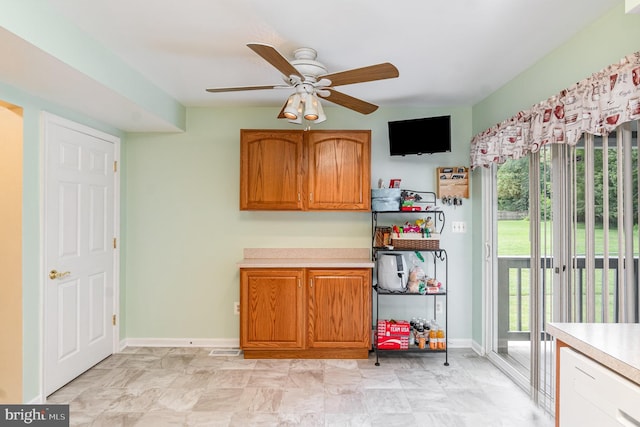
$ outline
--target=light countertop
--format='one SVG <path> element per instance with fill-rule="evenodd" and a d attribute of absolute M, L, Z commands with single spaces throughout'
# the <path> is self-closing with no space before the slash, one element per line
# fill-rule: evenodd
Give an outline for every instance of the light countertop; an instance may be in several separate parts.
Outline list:
<path fill-rule="evenodd" d="M 640 385 L 640 324 L 636 323 L 549 323 L 546 330 L 554 337 L 615 372 Z"/>
<path fill-rule="evenodd" d="M 240 268 L 374 268 L 374 263 L 370 257 L 370 248 L 248 248 L 244 250 L 244 258 L 236 264 Z"/>

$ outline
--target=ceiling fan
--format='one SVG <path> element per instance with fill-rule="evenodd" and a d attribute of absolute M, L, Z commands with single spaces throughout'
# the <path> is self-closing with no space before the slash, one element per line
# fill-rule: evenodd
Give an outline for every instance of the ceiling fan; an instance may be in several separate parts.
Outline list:
<path fill-rule="evenodd" d="M 284 85 L 272 85 L 214 88 L 205 89 L 213 93 L 269 89 L 284 88 L 293 88 L 296 90 L 286 101 L 277 118 L 285 118 L 294 123 L 301 123 L 302 118 L 316 123 L 326 120 L 323 110 L 318 98 L 319 97 L 363 114 L 369 114 L 375 111 L 378 106 L 335 90 L 335 86 L 366 82 L 398 77 L 399 73 L 396 67 L 389 62 L 328 74 L 327 68 L 321 63 L 316 60 L 317 52 L 312 48 L 300 48 L 294 51 L 294 59 L 290 61 L 278 52 L 273 46 L 259 43 L 250 43 L 246 45 L 283 74 Z"/>

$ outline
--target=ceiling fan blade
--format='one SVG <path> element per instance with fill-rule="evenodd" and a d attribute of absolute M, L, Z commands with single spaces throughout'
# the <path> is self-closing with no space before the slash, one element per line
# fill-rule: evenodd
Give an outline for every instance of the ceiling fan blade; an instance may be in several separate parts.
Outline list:
<path fill-rule="evenodd" d="M 256 90 L 272 89 L 281 88 L 290 88 L 289 86 L 277 85 L 265 85 L 261 86 L 250 86 L 236 87 L 214 88 L 209 88 L 205 90 L 208 92 L 216 93 L 225 92 L 245 91 Z"/>
<path fill-rule="evenodd" d="M 327 100 L 358 112 L 364 114 L 369 114 L 377 110 L 378 106 L 359 99 L 358 99 L 337 91 L 329 87 L 330 94 L 323 98 Z"/>
<path fill-rule="evenodd" d="M 395 66 L 390 63 L 382 63 L 379 64 L 325 75 L 320 77 L 331 80 L 333 86 L 345 85 L 372 81 L 399 77 L 399 72 Z"/>
<path fill-rule="evenodd" d="M 246 45 L 264 59 L 277 69 L 284 75 L 288 77 L 292 75 L 298 76 L 300 79 L 304 80 L 303 76 L 298 71 L 294 66 L 271 45 L 256 43 L 250 43 Z"/>

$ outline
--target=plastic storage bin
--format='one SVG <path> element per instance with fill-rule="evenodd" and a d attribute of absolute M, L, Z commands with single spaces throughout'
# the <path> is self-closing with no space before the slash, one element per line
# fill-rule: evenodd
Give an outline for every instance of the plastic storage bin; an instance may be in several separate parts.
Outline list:
<path fill-rule="evenodd" d="M 401 190 L 397 188 L 384 188 L 382 189 L 371 189 L 371 196 L 372 200 L 371 205 L 372 211 L 400 211 Z"/>

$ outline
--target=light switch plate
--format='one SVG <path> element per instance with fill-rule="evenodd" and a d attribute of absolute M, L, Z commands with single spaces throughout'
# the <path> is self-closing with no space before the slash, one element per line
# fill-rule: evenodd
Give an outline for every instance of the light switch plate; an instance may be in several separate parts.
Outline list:
<path fill-rule="evenodd" d="M 462 221 L 453 221 L 452 224 L 452 232 L 455 233 L 466 233 L 466 222 Z"/>

